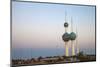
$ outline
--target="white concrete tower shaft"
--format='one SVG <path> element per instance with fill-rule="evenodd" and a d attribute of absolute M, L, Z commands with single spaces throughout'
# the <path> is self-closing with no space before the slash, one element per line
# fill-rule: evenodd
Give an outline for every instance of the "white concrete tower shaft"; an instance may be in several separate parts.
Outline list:
<path fill-rule="evenodd" d="M 65 56 L 69 56 L 69 49 L 68 42 L 65 42 Z"/>

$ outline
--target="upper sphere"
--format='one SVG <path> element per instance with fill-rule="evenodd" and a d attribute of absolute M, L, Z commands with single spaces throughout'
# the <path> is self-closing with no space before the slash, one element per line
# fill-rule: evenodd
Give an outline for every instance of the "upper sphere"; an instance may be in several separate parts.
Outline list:
<path fill-rule="evenodd" d="M 68 27 L 68 23 L 66 21 L 64 24 L 64 27 Z"/>

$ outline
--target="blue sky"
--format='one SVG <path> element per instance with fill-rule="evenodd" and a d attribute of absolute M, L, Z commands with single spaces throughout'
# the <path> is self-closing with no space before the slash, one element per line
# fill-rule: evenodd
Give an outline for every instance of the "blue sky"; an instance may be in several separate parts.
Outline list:
<path fill-rule="evenodd" d="M 12 4 L 12 51 L 12 55 L 15 59 L 15 56 L 18 57 L 23 53 L 24 56 L 21 56 L 23 57 L 25 56 L 30 57 L 27 55 L 31 55 L 32 54 L 33 57 L 37 57 L 41 55 L 42 56 L 47 56 L 52 55 L 50 56 L 59 55 L 64 55 L 64 43 L 62 40 L 62 35 L 64 34 L 65 30 L 63 26 L 65 19 L 65 12 L 66 10 L 67 14 L 66 18 L 69 25 L 68 30 L 69 34 L 71 31 L 71 16 L 73 20 L 73 31 L 76 32 L 76 27 L 77 25 L 78 37 L 78 45 L 81 51 L 83 51 L 90 54 L 94 54 L 95 52 L 95 7 L 93 6 L 83 6 L 71 5 L 55 4 L 37 3 L 21 2 L 17 2 L 13 1 Z M 71 47 L 70 45 L 70 41 L 69 43 L 69 47 Z M 28 54 L 29 52 L 30 54 Z M 71 48 L 70 49 L 71 51 Z"/>

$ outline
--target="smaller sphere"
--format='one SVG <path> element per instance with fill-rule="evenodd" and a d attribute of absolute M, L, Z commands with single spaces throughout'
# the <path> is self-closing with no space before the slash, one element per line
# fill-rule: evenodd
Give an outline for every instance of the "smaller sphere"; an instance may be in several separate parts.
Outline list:
<path fill-rule="evenodd" d="M 71 32 L 70 35 L 70 40 L 75 40 L 76 38 L 76 34 L 73 32 Z"/>
<path fill-rule="evenodd" d="M 64 27 L 68 27 L 68 23 L 66 21 L 64 24 Z"/>
<path fill-rule="evenodd" d="M 70 40 L 70 34 L 68 34 L 67 32 L 63 34 L 62 39 L 66 42 Z"/>

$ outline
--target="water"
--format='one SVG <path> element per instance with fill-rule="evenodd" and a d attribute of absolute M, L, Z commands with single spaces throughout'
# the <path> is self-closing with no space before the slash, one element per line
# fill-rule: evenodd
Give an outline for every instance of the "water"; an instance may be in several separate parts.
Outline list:
<path fill-rule="evenodd" d="M 39 49 L 33 48 L 35 49 L 31 48 L 16 48 L 11 50 L 13 51 L 11 53 L 13 54 L 11 54 L 13 59 L 24 59 L 37 58 L 41 56 L 43 57 L 52 56 L 61 56 L 65 54 L 64 49 L 65 48 L 56 49 L 58 48 L 37 48 Z M 95 54 L 95 49 L 89 49 L 91 50 L 87 49 L 80 49 L 80 51 L 82 51 L 86 54 Z M 71 48 L 69 51 L 69 55 L 71 55 Z"/>

